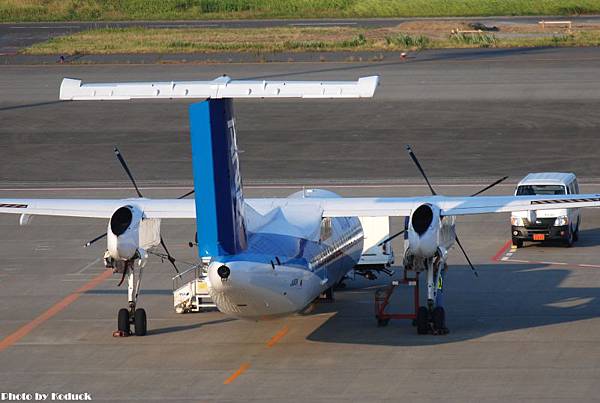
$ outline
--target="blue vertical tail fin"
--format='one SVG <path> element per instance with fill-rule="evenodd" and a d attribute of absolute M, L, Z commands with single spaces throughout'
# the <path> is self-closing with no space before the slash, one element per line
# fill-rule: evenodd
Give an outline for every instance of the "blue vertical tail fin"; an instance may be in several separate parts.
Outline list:
<path fill-rule="evenodd" d="M 198 245 L 200 258 L 237 254 L 246 249 L 247 244 L 243 197 L 236 138 L 232 99 L 211 99 L 190 105 L 189 110 L 196 211 Z"/>

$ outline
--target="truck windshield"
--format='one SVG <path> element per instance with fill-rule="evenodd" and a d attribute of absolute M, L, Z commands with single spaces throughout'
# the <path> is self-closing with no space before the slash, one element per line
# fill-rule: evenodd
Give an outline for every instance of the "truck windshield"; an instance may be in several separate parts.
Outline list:
<path fill-rule="evenodd" d="M 524 195 L 562 195 L 566 194 L 565 186 L 560 185 L 522 185 L 518 186 L 516 196 Z"/>

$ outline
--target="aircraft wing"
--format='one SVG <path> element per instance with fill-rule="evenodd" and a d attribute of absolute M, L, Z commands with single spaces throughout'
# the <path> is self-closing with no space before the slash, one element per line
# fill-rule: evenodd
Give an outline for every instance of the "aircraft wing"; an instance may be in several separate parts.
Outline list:
<path fill-rule="evenodd" d="M 542 196 L 492 196 L 458 197 L 436 196 L 393 198 L 318 198 L 280 199 L 276 198 L 246 199 L 247 204 L 258 211 L 267 211 L 276 206 L 301 204 L 305 207 L 311 203 L 315 203 L 315 211 L 322 211 L 322 217 L 376 216 L 410 216 L 413 210 L 422 204 L 427 203 L 438 207 L 444 216 L 465 215 L 565 208 L 600 207 L 600 194 L 578 194 L 580 195 Z M 195 199 L 158 199 L 130 198 L 128 199 L 0 199 L 0 213 L 73 217 L 102 218 L 110 218 L 115 210 L 125 205 L 138 206 L 144 213 L 146 218 L 196 218 Z"/>
<path fill-rule="evenodd" d="M 0 199 L 0 213 L 34 215 L 98 218 L 110 218 L 117 208 L 127 205 L 138 206 L 145 214 L 145 218 L 196 218 L 195 203 L 194 199 L 155 199 L 133 198 L 131 199 Z"/>
<path fill-rule="evenodd" d="M 576 194 L 578 195 L 542 196 L 477 196 L 473 197 L 465 196 L 461 197 L 437 196 L 402 198 L 352 198 L 320 199 L 324 217 L 365 216 L 410 216 L 411 212 L 422 204 L 427 203 L 439 207 L 443 216 L 451 216 L 537 210 L 565 208 L 600 207 L 600 194 Z"/>

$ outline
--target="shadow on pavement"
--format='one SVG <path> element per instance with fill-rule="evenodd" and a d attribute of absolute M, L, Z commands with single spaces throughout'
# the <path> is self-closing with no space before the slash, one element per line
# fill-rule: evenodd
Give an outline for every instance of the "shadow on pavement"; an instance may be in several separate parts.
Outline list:
<path fill-rule="evenodd" d="M 561 285 L 571 270 L 536 264 L 489 264 L 478 266 L 480 276 L 476 279 L 465 266 L 451 266 L 446 279 L 445 302 L 447 325 L 451 331 L 447 336 L 419 336 L 409 320 L 391 321 L 387 327 L 377 327 L 374 312 L 374 289 L 357 289 L 338 292 L 334 303 L 317 305 L 314 314 L 332 312 L 336 314 L 306 337 L 309 341 L 374 345 L 405 346 L 437 345 L 480 338 L 491 334 L 590 319 L 600 316 L 600 287 L 570 288 Z M 411 312 L 412 291 L 402 287 L 395 295 L 389 312 Z M 421 280 L 421 303 L 425 295 L 424 284 Z"/>

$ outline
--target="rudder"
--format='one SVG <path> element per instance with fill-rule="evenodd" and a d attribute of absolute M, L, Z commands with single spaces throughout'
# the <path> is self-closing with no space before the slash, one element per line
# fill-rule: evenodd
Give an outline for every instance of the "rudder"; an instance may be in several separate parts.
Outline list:
<path fill-rule="evenodd" d="M 232 99 L 212 99 L 189 105 L 192 160 L 195 194 L 198 248 L 200 257 L 210 257 L 228 255 L 239 253 L 246 249 L 247 244 L 244 213 L 244 204 L 235 129 Z"/>

